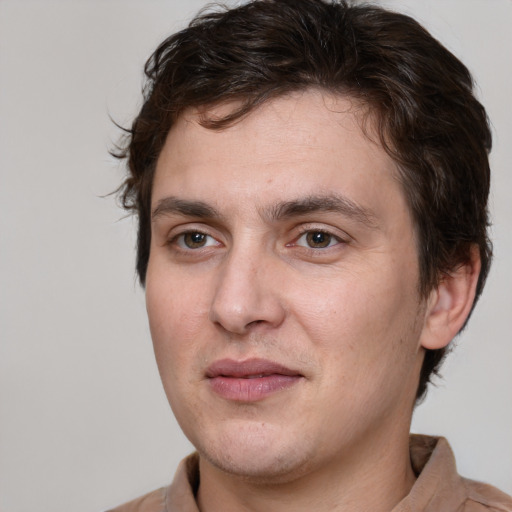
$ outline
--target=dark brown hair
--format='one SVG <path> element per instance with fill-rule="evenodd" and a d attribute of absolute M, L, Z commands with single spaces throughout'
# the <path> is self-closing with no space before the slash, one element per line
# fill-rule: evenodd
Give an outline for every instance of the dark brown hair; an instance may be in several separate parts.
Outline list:
<path fill-rule="evenodd" d="M 352 5 L 345 1 L 301 0 L 257 0 L 234 9 L 220 8 L 202 13 L 185 29 L 165 40 L 147 61 L 143 105 L 121 145 L 117 156 L 128 159 L 128 176 L 120 189 L 123 206 L 138 214 L 137 272 L 143 286 L 149 258 L 151 234 L 150 212 L 152 184 L 156 163 L 170 128 L 184 109 L 237 100 L 241 106 L 224 118 L 203 121 L 208 128 L 218 129 L 235 122 L 269 99 L 294 91 L 313 87 L 355 98 L 367 106 L 376 127 L 380 142 L 398 165 L 400 179 L 416 226 L 420 271 L 420 292 L 423 297 L 439 283 L 439 279 L 470 260 L 472 248 L 478 247 L 482 266 L 477 288 L 477 298 L 481 292 L 490 266 L 491 246 L 487 236 L 488 220 L 487 202 L 490 178 L 488 156 L 491 146 L 491 135 L 485 110 L 474 97 L 472 77 L 464 65 L 415 21 L 407 16 L 369 5 Z M 437 372 L 446 349 L 427 351 L 416 397 L 422 398 L 432 374 Z"/>

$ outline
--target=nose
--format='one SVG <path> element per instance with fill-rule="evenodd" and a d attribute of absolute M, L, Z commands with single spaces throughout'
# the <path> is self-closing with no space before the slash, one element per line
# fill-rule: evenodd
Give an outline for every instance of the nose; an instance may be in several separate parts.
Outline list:
<path fill-rule="evenodd" d="M 210 311 L 210 320 L 220 326 L 226 331 L 239 335 L 247 334 L 257 326 L 271 328 L 278 327 L 283 321 L 285 317 L 285 312 L 279 292 L 279 270 L 272 256 L 265 256 L 260 253 L 248 255 L 246 251 L 232 251 L 223 264 L 218 275 L 218 280 Z"/>

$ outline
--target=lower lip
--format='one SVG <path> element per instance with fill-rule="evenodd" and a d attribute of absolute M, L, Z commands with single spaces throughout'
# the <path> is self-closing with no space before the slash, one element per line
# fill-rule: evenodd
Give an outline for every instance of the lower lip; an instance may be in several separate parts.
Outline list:
<path fill-rule="evenodd" d="M 291 376 L 279 374 L 273 374 L 268 376 L 253 378 L 242 378 L 221 376 L 210 378 L 209 380 L 212 390 L 223 398 L 234 401 L 245 402 L 255 402 L 263 399 L 280 391 L 290 388 L 299 382 L 301 376 L 295 375 Z"/>

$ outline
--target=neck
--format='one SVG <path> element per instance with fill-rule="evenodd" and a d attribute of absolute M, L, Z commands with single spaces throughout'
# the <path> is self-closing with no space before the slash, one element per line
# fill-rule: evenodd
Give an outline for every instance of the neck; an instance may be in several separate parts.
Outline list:
<path fill-rule="evenodd" d="M 390 512 L 409 492 L 415 480 L 409 457 L 408 432 L 398 438 L 385 436 L 382 432 L 370 443 L 358 444 L 352 447 L 349 453 L 344 453 L 318 468 L 308 468 L 276 483 L 256 481 L 252 479 L 228 474 L 213 466 L 203 458 L 200 459 L 201 482 L 198 493 L 198 504 L 201 512 L 261 512 L 271 510 L 275 512 L 304 512 L 314 510 L 318 512 L 361 512 L 371 510 L 375 512 Z"/>

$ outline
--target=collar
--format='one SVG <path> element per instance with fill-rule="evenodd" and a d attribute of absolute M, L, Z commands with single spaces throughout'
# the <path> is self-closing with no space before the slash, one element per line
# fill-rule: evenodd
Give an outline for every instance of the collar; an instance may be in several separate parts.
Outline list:
<path fill-rule="evenodd" d="M 501 503 L 500 499 L 508 498 L 494 488 L 466 480 L 458 475 L 453 453 L 445 438 L 411 434 L 410 439 L 410 452 L 412 467 L 418 477 L 410 492 L 391 512 L 432 512 L 461 510 L 468 499 L 487 505 L 490 501 L 486 496 L 490 493 Z M 199 457 L 198 453 L 193 453 L 180 463 L 173 481 L 166 491 L 165 503 L 167 512 L 199 512 L 195 498 L 199 484 Z M 493 503 L 497 502 L 492 498 Z"/>

